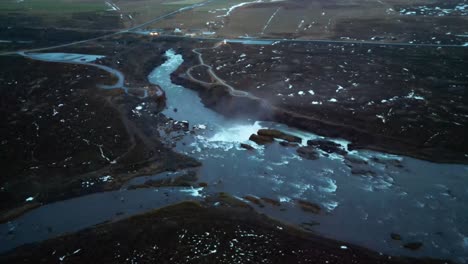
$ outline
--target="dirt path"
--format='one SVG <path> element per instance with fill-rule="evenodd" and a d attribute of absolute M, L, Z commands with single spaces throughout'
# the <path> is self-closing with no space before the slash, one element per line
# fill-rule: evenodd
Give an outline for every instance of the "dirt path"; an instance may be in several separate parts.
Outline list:
<path fill-rule="evenodd" d="M 210 65 L 206 64 L 203 58 L 203 54 L 199 51 L 210 49 L 215 49 L 223 45 L 225 42 L 218 42 L 211 48 L 204 48 L 194 49 L 191 51 L 198 55 L 199 65 L 193 66 L 187 70 L 187 74 L 191 80 L 198 83 L 208 87 L 206 88 L 210 88 L 215 85 L 219 85 L 224 86 L 229 89 L 229 93 L 233 96 L 241 97 L 245 97 L 257 100 L 261 99 L 247 92 L 235 89 L 234 87 L 228 84 L 215 73 Z M 197 79 L 190 73 L 193 69 L 200 66 L 204 66 L 208 68 L 207 72 L 215 82 L 209 83 Z"/>

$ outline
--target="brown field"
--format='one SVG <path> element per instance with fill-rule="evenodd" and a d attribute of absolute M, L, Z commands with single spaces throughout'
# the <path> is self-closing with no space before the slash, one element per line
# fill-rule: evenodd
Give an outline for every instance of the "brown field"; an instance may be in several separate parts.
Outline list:
<path fill-rule="evenodd" d="M 233 6 L 238 3 L 228 3 L 222 11 L 222 1 L 217 1 L 194 10 L 182 13 L 170 18 L 152 25 L 151 28 L 162 28 L 171 30 L 176 27 L 187 33 L 194 30 L 216 32 L 214 36 L 230 38 L 244 36 L 271 38 L 281 38 L 288 37 L 310 39 L 329 39 L 374 40 L 387 40 L 407 42 L 414 41 L 452 43 L 457 41 L 455 34 L 466 34 L 467 28 L 467 16 L 456 12 L 441 16 L 426 14 L 407 15 L 401 10 L 412 10 L 421 6 L 427 6 L 452 8 L 458 3 L 450 0 L 448 6 L 446 1 L 367 1 L 363 0 L 349 1 L 310 1 L 290 0 L 269 3 L 255 3 L 242 6 L 235 9 L 227 16 L 225 16 L 227 6 Z M 434 35 L 427 39 L 420 39 L 420 31 L 426 31 L 427 28 L 432 28 Z"/>
<path fill-rule="evenodd" d="M 467 40 L 456 35 L 466 35 L 468 29 L 466 11 L 454 11 L 457 1 L 425 0 L 416 1 L 390 0 L 371 1 L 367 0 L 330 1 L 316 0 L 312 1 L 296 0 L 254 2 L 238 0 L 234 1 L 216 0 L 203 6 L 176 14 L 147 26 L 147 29 L 164 29 L 164 34 L 174 34 L 175 27 L 181 29 L 181 34 L 193 34 L 197 36 L 232 38 L 243 36 L 270 38 L 291 38 L 409 42 L 444 44 L 462 44 Z M 24 3 L 21 8 L 9 1 L 0 4 L 1 25 L 13 27 L 49 27 L 69 29 L 116 30 L 137 26 L 163 15 L 202 1 L 198 0 L 169 1 L 165 0 L 142 0 L 138 1 L 122 0 L 110 1 L 106 4 L 91 3 L 87 0 L 71 1 L 59 1 L 56 6 L 49 0 L 42 0 L 31 7 Z M 453 11 L 448 13 L 434 13 L 437 7 Z M 421 36 L 429 27 L 432 31 L 432 36 Z M 432 12 L 421 13 L 421 6 L 427 6 Z M 202 32 L 213 32 L 208 35 Z"/>

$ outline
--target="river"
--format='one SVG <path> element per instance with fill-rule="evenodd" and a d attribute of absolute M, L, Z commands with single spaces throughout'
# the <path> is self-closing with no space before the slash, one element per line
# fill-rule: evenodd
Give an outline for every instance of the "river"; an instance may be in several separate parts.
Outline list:
<path fill-rule="evenodd" d="M 274 128 L 303 137 L 303 145 L 307 139 L 321 138 L 316 135 L 271 122 L 261 122 L 254 120 L 234 120 L 226 118 L 205 107 L 201 102 L 196 92 L 172 83 L 169 76 L 184 62 L 182 56 L 169 49 L 166 53 L 168 60 L 149 75 L 150 82 L 160 85 L 166 92 L 168 109 L 163 113 L 176 120 L 186 120 L 193 126 L 207 127 L 194 135 L 189 135 L 177 145 L 177 150 L 200 160 L 204 163 L 199 172 L 202 181 L 210 185 L 203 191 L 207 195 L 219 192 L 226 192 L 238 197 L 251 196 L 272 198 L 283 202 L 281 207 L 267 206 L 258 210 L 278 219 L 294 224 L 321 223 L 312 229 L 326 236 L 354 243 L 383 252 L 398 255 L 427 256 L 456 259 L 463 263 L 468 257 L 468 189 L 465 183 L 468 176 L 468 167 L 463 165 L 438 164 L 407 157 L 369 151 L 353 151 L 349 153 L 369 161 L 369 167 L 378 174 L 372 177 L 353 175 L 341 155 L 322 156 L 319 160 L 305 160 L 299 157 L 293 148 L 286 148 L 277 143 L 264 147 L 259 145 L 253 153 L 242 149 L 239 143 L 255 144 L 247 139 L 260 128 Z M 299 209 L 293 201 L 297 199 L 318 203 L 327 210 L 326 214 L 312 215 Z M 401 234 L 405 242 L 421 241 L 424 245 L 419 251 L 410 251 L 402 247 L 402 243 L 391 239 L 390 233 Z M 402 166 L 389 166 L 372 160 L 373 156 L 383 160 L 400 161 Z M 347 142 L 340 139 L 328 139 L 345 146 Z"/>

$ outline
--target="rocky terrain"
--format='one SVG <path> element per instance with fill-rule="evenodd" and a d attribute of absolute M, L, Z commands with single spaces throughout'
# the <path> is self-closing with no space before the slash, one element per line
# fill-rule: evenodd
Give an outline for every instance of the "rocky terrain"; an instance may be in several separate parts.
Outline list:
<path fill-rule="evenodd" d="M 132 177 L 199 165 L 197 161 L 170 151 L 172 142 L 165 143 L 168 139 L 159 137 L 159 131 L 181 129 L 159 113 L 164 106 L 164 99 L 154 95 L 141 99 L 137 88 L 150 85 L 144 76 L 125 71 L 131 77 L 126 82 L 129 87 L 135 87 L 135 94 L 125 94 L 121 89 L 105 90 L 97 88 L 97 84 L 115 82 L 114 77 L 93 67 L 33 61 L 16 56 L 0 58 L 3 70 L 0 77 L 2 83 L 1 92 L 2 107 L 1 116 L 1 163 L 4 171 L 0 190 L 2 221 L 10 219 L 41 204 L 86 194 L 118 188 Z M 126 68 L 138 72 L 138 68 L 132 66 L 132 61 L 127 59 Z M 151 64 L 164 59 L 153 55 Z M 114 62 L 117 66 L 121 57 L 114 57 Z M 141 60 L 133 62 L 140 64 Z"/>
<path fill-rule="evenodd" d="M 207 89 L 198 83 L 191 82 L 184 74 L 187 67 L 199 64 L 197 57 L 192 57 L 184 68 L 180 69 L 174 80 L 202 92 L 202 97 L 207 105 L 227 115 L 234 115 L 238 112 L 280 122 L 326 136 L 341 137 L 352 142 L 351 148 L 366 148 L 391 152 L 439 162 L 459 162 L 466 163 L 468 144 L 464 139 L 467 121 L 466 96 L 467 78 L 464 48 L 446 48 L 391 46 L 375 46 L 371 45 L 294 42 L 285 41 L 272 45 L 246 45 L 231 43 L 201 50 L 205 62 L 212 67 L 214 73 L 236 89 L 247 92 L 250 96 L 233 96 L 226 87 L 218 86 Z M 208 98 L 218 98 L 217 102 Z M 213 45 L 207 42 L 205 46 Z"/>

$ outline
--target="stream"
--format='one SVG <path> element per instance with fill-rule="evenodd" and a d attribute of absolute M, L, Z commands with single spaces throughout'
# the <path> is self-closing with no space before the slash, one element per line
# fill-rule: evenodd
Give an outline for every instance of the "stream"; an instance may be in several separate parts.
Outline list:
<path fill-rule="evenodd" d="M 423 256 L 451 259 L 460 263 L 467 263 L 468 255 L 468 187 L 465 180 L 468 176 L 468 165 L 438 164 L 407 157 L 363 150 L 348 153 L 365 160 L 376 175 L 371 177 L 352 174 L 343 157 L 337 154 L 323 155 L 317 160 L 305 160 L 298 156 L 295 149 L 282 146 L 276 142 L 266 146 L 258 146 L 247 139 L 260 128 L 274 128 L 303 138 L 303 145 L 308 140 L 322 137 L 276 123 L 245 119 L 229 119 L 205 107 L 196 92 L 172 83 L 169 75 L 183 63 L 183 57 L 170 49 L 166 53 L 167 61 L 152 71 L 148 78 L 154 84 L 160 85 L 167 95 L 167 109 L 162 113 L 178 121 L 188 121 L 190 125 L 198 128 L 194 134 L 189 133 L 178 142 L 175 150 L 200 160 L 203 164 L 197 171 L 200 177 L 199 181 L 209 183 L 206 188 L 164 188 L 128 190 L 124 189 L 89 195 L 46 205 L 33 210 L 10 222 L 0 225 L 0 253 L 23 244 L 39 241 L 68 232 L 73 232 L 105 221 L 118 219 L 185 200 L 198 199 L 221 192 L 226 192 L 240 199 L 245 196 L 264 197 L 281 201 L 280 207 L 267 204 L 263 207 L 252 204 L 258 211 L 285 222 L 298 225 L 328 237 L 352 243 L 392 255 Z M 304 211 L 297 205 L 296 200 L 303 200 L 319 204 L 325 211 L 317 215 Z M 402 245 L 409 242 L 420 242 L 424 245 L 417 251 L 408 250 Z M 151 178 L 166 177 L 170 172 L 157 175 L 137 178 L 130 183 L 141 182 Z M 241 148 L 239 143 L 247 143 L 255 147 L 255 151 L 248 151 Z M 391 232 L 402 235 L 402 241 L 395 241 L 390 236 Z M 346 147 L 349 142 L 339 139 L 328 139 Z M 9 236 L 13 229 L 15 236 Z"/>

